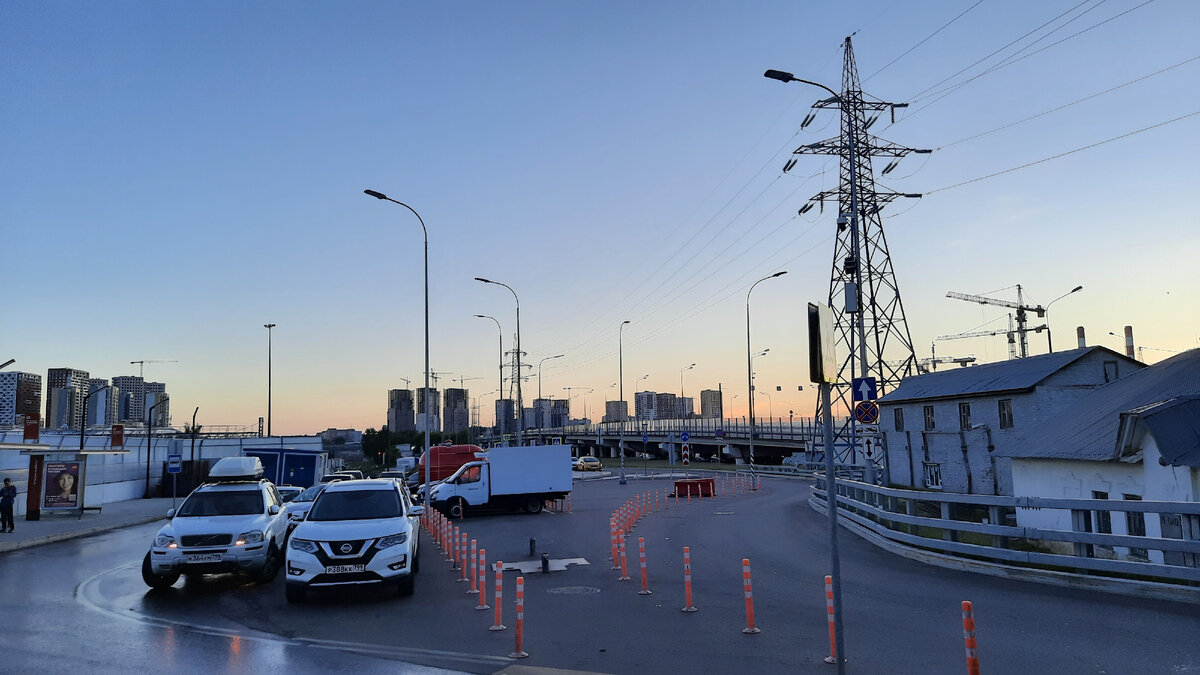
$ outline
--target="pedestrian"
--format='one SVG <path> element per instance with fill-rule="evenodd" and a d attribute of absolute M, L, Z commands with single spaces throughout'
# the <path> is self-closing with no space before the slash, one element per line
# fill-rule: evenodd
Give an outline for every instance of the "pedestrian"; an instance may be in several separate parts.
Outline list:
<path fill-rule="evenodd" d="M 12 484 L 11 479 L 7 477 L 3 479 L 3 486 L 0 490 L 0 532 L 8 532 L 10 533 L 14 531 L 14 505 L 17 494 L 17 488 Z"/>

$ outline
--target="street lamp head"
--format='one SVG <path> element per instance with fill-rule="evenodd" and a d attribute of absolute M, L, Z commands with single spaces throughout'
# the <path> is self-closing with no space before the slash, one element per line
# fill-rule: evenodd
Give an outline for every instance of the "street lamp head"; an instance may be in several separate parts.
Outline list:
<path fill-rule="evenodd" d="M 365 189 L 364 193 L 368 195 L 376 198 L 382 200 L 388 199 L 387 196 L 382 193 L 369 189 Z"/>
<path fill-rule="evenodd" d="M 769 278 L 773 278 L 781 276 L 788 273 L 787 272 L 786 270 L 775 273 Z"/>
<path fill-rule="evenodd" d="M 270 329 L 276 326 L 276 324 L 274 323 L 270 323 L 268 324 L 264 324 L 264 327 Z"/>
<path fill-rule="evenodd" d="M 629 324 L 632 322 L 629 320 L 624 320 L 622 323 L 622 325 Z"/>
<path fill-rule="evenodd" d="M 1083 289 L 1083 285 L 1079 285 L 1072 289 L 1070 292 L 1071 293 L 1077 292 Z"/>
<path fill-rule="evenodd" d="M 492 281 L 484 278 L 476 277 L 475 276 L 475 280 L 480 282 L 487 283 L 496 283 Z"/>
<path fill-rule="evenodd" d="M 793 74 L 787 72 L 771 69 L 764 71 L 764 77 L 780 81 L 785 83 L 790 82 L 794 79 Z"/>

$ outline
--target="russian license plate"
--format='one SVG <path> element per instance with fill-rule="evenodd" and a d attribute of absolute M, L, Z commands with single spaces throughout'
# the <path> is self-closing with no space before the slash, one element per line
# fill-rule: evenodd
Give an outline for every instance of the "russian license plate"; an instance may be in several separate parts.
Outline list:
<path fill-rule="evenodd" d="M 355 564 L 353 565 L 339 565 L 327 566 L 324 573 L 331 574 L 352 573 L 365 571 L 365 564 Z"/>
<path fill-rule="evenodd" d="M 202 554 L 186 555 L 183 560 L 188 563 L 200 563 L 221 562 L 222 558 L 221 554 L 217 553 L 212 554 Z"/>

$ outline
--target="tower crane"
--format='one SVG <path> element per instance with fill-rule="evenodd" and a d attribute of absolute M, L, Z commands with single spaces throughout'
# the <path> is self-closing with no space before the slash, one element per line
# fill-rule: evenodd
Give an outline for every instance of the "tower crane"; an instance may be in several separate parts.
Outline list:
<path fill-rule="evenodd" d="M 1010 313 L 1009 318 L 1009 328 L 1003 329 L 984 331 L 972 331 L 956 334 L 940 336 L 935 339 L 935 343 L 941 340 L 957 339 L 977 337 L 1001 335 L 1002 334 L 1007 336 L 1009 347 L 1009 356 L 1013 359 L 1018 358 L 1017 343 L 1017 335 L 1020 334 L 1022 342 L 1022 348 L 1024 348 L 1024 334 L 1020 332 L 1020 328 L 1014 328 L 1012 315 Z M 1045 325 L 1025 330 L 1027 332 L 1039 332 L 1045 329 Z"/>
<path fill-rule="evenodd" d="M 178 363 L 178 360 L 163 360 L 147 359 L 145 360 L 137 360 L 129 362 L 131 365 L 135 364 L 139 365 L 139 377 L 144 377 L 144 364 L 169 363 Z"/>
<path fill-rule="evenodd" d="M 411 380 L 408 378 L 402 377 L 397 378 L 403 381 L 404 381 L 406 385 L 406 389 L 411 388 Z"/>
<path fill-rule="evenodd" d="M 1028 357 L 1028 344 L 1026 335 L 1030 332 L 1039 332 L 1047 328 L 1046 324 L 1033 328 L 1027 328 L 1027 312 L 1034 312 L 1039 319 L 1045 316 L 1045 308 L 1040 305 L 1028 305 L 1024 304 L 1021 285 L 1017 285 L 1017 302 L 951 291 L 945 295 L 949 298 L 958 299 L 981 304 L 1004 307 L 1016 310 L 1016 327 L 1015 332 L 1019 348 L 1019 354 L 1021 358 Z M 963 334 L 953 337 L 971 337 L 989 334 L 995 335 L 1005 331 L 988 333 L 980 333 L 976 335 Z M 1013 338 L 1010 333 L 1010 353 L 1013 353 Z"/>

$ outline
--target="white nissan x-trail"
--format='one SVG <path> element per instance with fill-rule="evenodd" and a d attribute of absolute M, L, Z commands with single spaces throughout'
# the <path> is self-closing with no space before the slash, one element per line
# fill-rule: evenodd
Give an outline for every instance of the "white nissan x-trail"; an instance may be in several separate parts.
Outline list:
<path fill-rule="evenodd" d="M 394 584 L 400 596 L 412 595 L 414 588 L 414 575 L 418 572 L 419 517 L 424 507 L 412 505 L 401 483 L 390 479 L 344 481 L 330 483 L 317 498 L 303 521 L 293 531 L 286 552 L 286 597 L 289 602 L 303 601 L 309 589 L 354 585 Z"/>

